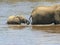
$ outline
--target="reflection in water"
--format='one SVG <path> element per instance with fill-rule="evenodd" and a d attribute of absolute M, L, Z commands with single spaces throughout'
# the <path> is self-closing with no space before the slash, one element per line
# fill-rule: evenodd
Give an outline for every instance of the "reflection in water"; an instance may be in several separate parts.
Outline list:
<path fill-rule="evenodd" d="M 21 29 L 21 30 L 25 28 L 27 26 L 15 25 L 8 25 L 8 28 L 10 28 L 14 30 Z"/>
<path fill-rule="evenodd" d="M 60 26 L 32 26 L 32 29 L 35 30 L 44 31 L 50 33 L 60 33 Z"/>

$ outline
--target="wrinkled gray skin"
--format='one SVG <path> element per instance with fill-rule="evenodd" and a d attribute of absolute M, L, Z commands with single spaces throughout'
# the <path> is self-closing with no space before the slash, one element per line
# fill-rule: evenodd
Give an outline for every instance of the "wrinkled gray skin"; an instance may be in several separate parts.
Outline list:
<path fill-rule="evenodd" d="M 19 24 L 23 23 L 29 25 L 31 23 L 29 21 L 22 16 L 10 16 L 7 21 L 7 24 Z"/>
<path fill-rule="evenodd" d="M 33 10 L 31 15 L 30 18 L 32 17 L 32 25 L 36 25 L 36 24 L 52 24 L 53 22 L 54 24 L 59 24 L 60 23 L 60 9 L 58 7 L 60 7 L 60 5 L 54 5 L 54 6 L 41 6 L 36 8 Z M 59 11 L 57 12 L 58 9 Z M 59 13 L 58 13 L 59 12 Z"/>

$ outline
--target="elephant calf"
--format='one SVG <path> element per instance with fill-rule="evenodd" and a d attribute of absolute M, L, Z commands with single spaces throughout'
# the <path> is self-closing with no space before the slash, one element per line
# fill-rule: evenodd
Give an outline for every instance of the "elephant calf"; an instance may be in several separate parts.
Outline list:
<path fill-rule="evenodd" d="M 30 22 L 23 16 L 21 15 L 19 16 L 12 16 L 8 17 L 7 24 L 19 24 L 24 23 L 25 25 L 25 22 L 28 26 Z"/>

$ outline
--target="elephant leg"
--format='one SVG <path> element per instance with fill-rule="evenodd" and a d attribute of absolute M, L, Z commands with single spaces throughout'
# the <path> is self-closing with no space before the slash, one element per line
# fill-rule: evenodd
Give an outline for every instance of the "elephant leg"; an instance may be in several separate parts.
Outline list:
<path fill-rule="evenodd" d="M 33 22 L 30 24 L 34 25 L 38 25 L 38 23 L 37 22 Z"/>
<path fill-rule="evenodd" d="M 22 24 L 17 22 L 16 22 L 12 22 L 12 24 Z"/>
<path fill-rule="evenodd" d="M 32 18 L 32 23 L 31 24 L 33 25 L 37 25 L 38 23 L 36 18 Z"/>

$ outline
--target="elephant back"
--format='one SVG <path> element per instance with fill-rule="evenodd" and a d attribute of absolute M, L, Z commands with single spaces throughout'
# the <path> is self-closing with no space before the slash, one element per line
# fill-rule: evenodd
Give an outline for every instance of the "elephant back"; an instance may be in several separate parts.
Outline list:
<path fill-rule="evenodd" d="M 7 22 L 9 24 L 20 24 L 20 20 L 15 16 L 9 16 Z"/>

